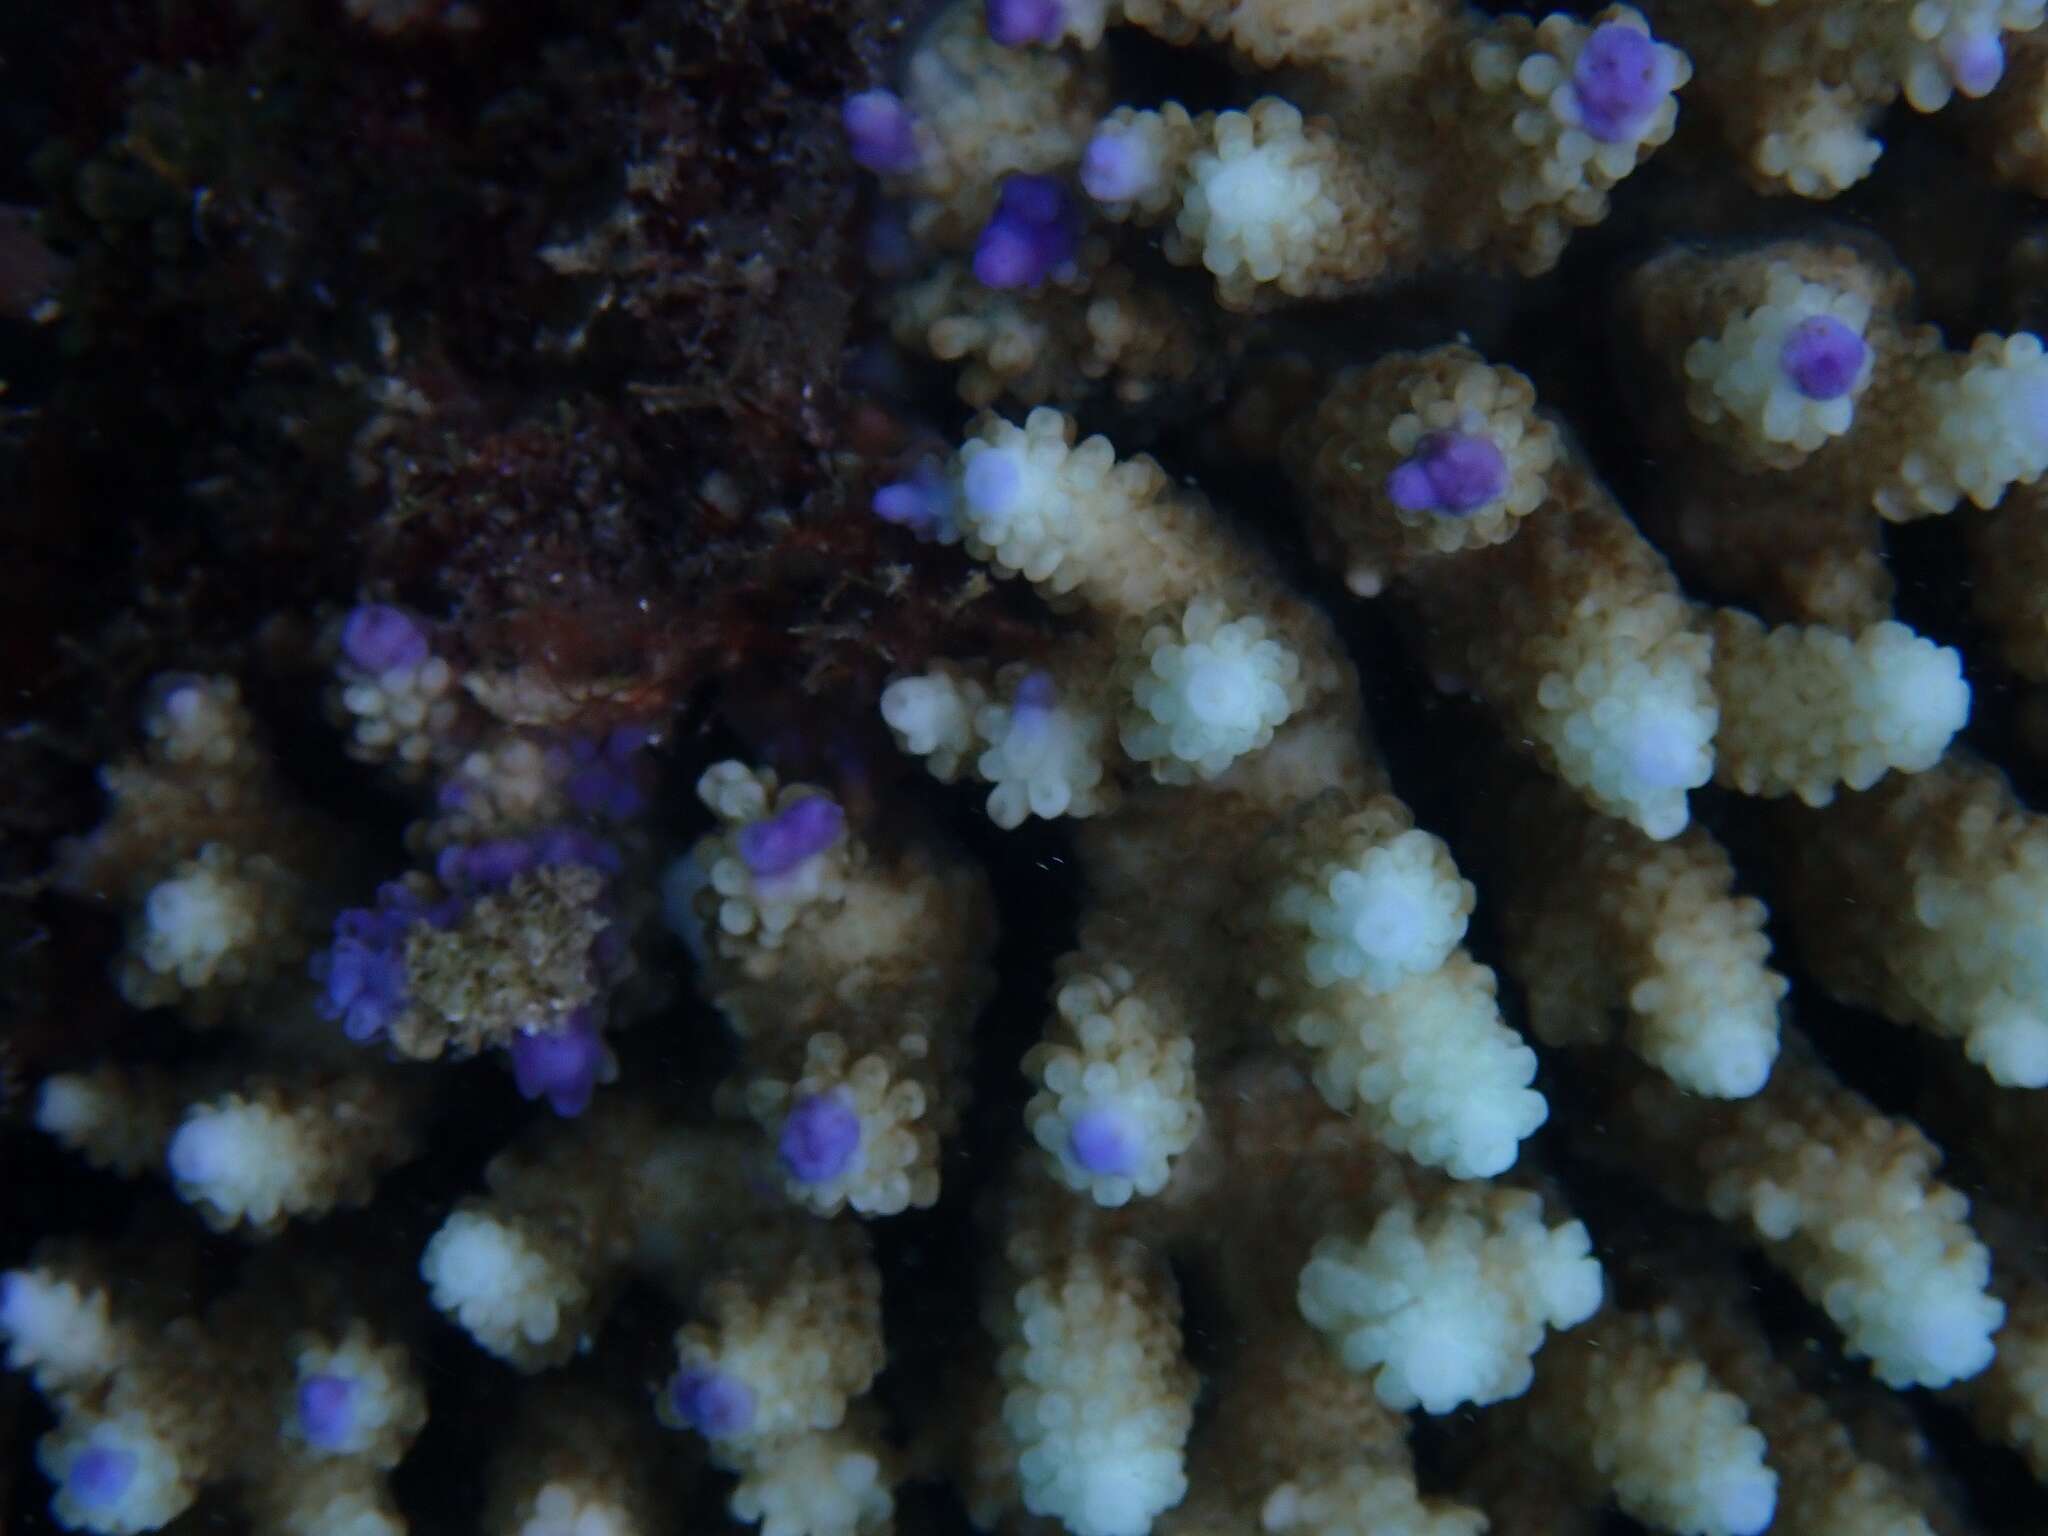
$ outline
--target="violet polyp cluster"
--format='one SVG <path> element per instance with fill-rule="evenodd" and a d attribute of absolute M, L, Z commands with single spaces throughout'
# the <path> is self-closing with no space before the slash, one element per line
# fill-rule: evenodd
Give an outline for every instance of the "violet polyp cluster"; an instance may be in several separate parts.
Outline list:
<path fill-rule="evenodd" d="M 349 1377 L 328 1373 L 317 1373 L 306 1378 L 299 1384 L 296 1399 L 299 1432 L 307 1444 L 317 1451 L 330 1452 L 342 1449 L 354 1437 L 361 1385 Z"/>
<path fill-rule="evenodd" d="M 118 1504 L 126 1494 L 138 1469 L 138 1458 L 134 1452 L 115 1445 L 95 1441 L 87 1445 L 73 1460 L 66 1476 L 66 1489 L 74 1500 L 87 1511 L 102 1511 Z"/>
<path fill-rule="evenodd" d="M 1839 398 L 1851 389 L 1862 372 L 1869 349 L 1861 336 L 1833 315 L 1816 315 L 1801 321 L 1788 331 L 1780 356 L 1780 365 L 1799 393 L 1810 400 L 1825 401 Z"/>
<path fill-rule="evenodd" d="M 1497 499 L 1505 489 L 1508 479 L 1506 460 L 1494 443 L 1484 435 L 1453 432 L 1428 434 L 1417 446 L 1415 453 L 1394 469 L 1387 479 L 1387 496 L 1396 506 L 1409 511 L 1432 511 L 1454 516 L 1464 515 Z"/>
<path fill-rule="evenodd" d="M 397 668 L 420 665 L 430 655 L 429 639 L 423 627 L 410 615 L 390 605 L 366 604 L 351 611 L 341 631 L 342 652 L 354 665 L 371 674 L 380 674 Z"/>
<path fill-rule="evenodd" d="M 904 175 L 916 170 L 920 160 L 913 115 L 898 95 L 885 89 L 875 89 L 849 97 L 842 107 L 842 121 L 852 156 L 863 168 L 881 175 Z"/>
<path fill-rule="evenodd" d="M 1037 44 L 1052 44 L 1058 40 L 1063 22 L 1061 0 L 987 0 L 986 12 L 989 35 L 1002 46 L 1014 48 Z"/>
<path fill-rule="evenodd" d="M 1112 204 L 1129 202 L 1152 186 L 1159 170 L 1140 136 L 1112 125 L 1098 130 L 1083 151 L 1078 174 L 1083 190 L 1097 203 Z"/>
<path fill-rule="evenodd" d="M 555 1031 L 522 1030 L 508 1044 L 516 1089 L 527 1100 L 546 1099 L 555 1113 L 568 1118 L 584 1113 L 606 1068 L 607 1050 L 590 1007 L 574 1011 L 565 1026 Z"/>
<path fill-rule="evenodd" d="M 616 846 L 579 827 L 558 826 L 519 836 L 494 839 L 473 845 L 449 847 L 438 856 L 435 867 L 436 876 L 447 889 L 474 894 L 503 889 L 521 875 L 544 869 L 568 866 L 584 866 L 611 877 L 622 869 L 622 857 Z"/>
<path fill-rule="evenodd" d="M 754 1418 L 755 1408 L 752 1396 L 745 1383 L 719 1371 L 688 1370 L 678 1373 L 669 1388 L 670 1403 L 677 1420 L 714 1441 L 746 1433 Z"/>
<path fill-rule="evenodd" d="M 921 460 L 907 479 L 887 484 L 876 490 L 871 504 L 874 514 L 883 521 L 906 529 L 922 541 L 957 539 L 953 488 L 934 459 Z"/>
<path fill-rule="evenodd" d="M 835 844 L 845 832 L 844 812 L 834 801 L 820 794 L 801 798 L 777 815 L 746 825 L 738 835 L 738 848 L 752 875 L 767 881 L 790 873 Z"/>
<path fill-rule="evenodd" d="M 1014 174 L 1003 180 L 995 210 L 980 235 L 973 257 L 973 272 L 984 285 L 993 289 L 1033 288 L 1054 276 L 1073 261 L 1077 247 L 1078 218 L 1065 187 L 1053 176 Z"/>
<path fill-rule="evenodd" d="M 614 822 L 631 821 L 646 809 L 646 753 L 654 734 L 646 727 L 621 726 L 601 737 L 577 736 L 567 745 L 564 791 L 572 807 L 584 815 Z"/>
<path fill-rule="evenodd" d="M 1124 1175 L 1130 1172 L 1137 1159 L 1129 1128 L 1113 1110 L 1090 1109 L 1076 1117 L 1069 1134 L 1068 1149 L 1075 1162 L 1093 1175 Z"/>
<path fill-rule="evenodd" d="M 1572 85 L 1586 132 L 1606 144 L 1636 137 L 1673 85 L 1663 53 L 1646 33 L 1634 27 L 1610 22 L 1596 27 L 1574 63 Z"/>
<path fill-rule="evenodd" d="M 444 930 L 455 926 L 463 903 L 454 896 L 431 901 L 403 880 L 380 885 L 374 907 L 346 909 L 335 920 L 333 945 L 313 957 L 313 974 L 322 991 L 317 1002 L 323 1017 L 340 1022 L 347 1037 L 358 1044 L 373 1041 L 385 1034 L 392 1020 L 410 1004 L 405 962 L 406 943 L 416 925 L 423 923 Z"/>
<path fill-rule="evenodd" d="M 851 1168 L 860 1148 L 861 1129 L 859 1116 L 845 1099 L 836 1093 L 810 1096 L 797 1101 L 784 1121 L 776 1144 L 781 1163 L 790 1176 L 802 1183 L 816 1184 L 838 1179 Z"/>

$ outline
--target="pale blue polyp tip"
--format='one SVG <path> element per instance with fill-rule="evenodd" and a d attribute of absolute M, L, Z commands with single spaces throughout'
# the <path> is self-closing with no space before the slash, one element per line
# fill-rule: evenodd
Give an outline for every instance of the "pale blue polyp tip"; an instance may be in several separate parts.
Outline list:
<path fill-rule="evenodd" d="M 353 1378 L 334 1373 L 319 1373 L 306 1378 L 299 1386 L 296 1403 L 300 1430 L 307 1443 L 318 1450 L 331 1451 L 339 1449 L 349 1441 L 355 1426 L 355 1399 L 360 1387 Z"/>
<path fill-rule="evenodd" d="M 1071 1127 L 1068 1140 L 1069 1153 L 1075 1163 L 1091 1174 L 1103 1176 L 1126 1176 L 1135 1164 L 1135 1146 L 1122 1117 L 1110 1110 L 1090 1109 L 1077 1116 Z"/>
<path fill-rule="evenodd" d="M 962 479 L 963 494 L 969 506 L 982 515 L 999 516 L 1007 512 L 1016 498 L 1022 478 L 1018 465 L 1007 451 L 994 450 L 979 454 L 968 463 Z"/>
<path fill-rule="evenodd" d="M 126 1493 L 137 1471 L 138 1459 L 133 1451 L 100 1442 L 88 1444 L 72 1463 L 65 1478 L 66 1489 L 79 1504 L 89 1509 L 102 1509 L 119 1501 Z"/>

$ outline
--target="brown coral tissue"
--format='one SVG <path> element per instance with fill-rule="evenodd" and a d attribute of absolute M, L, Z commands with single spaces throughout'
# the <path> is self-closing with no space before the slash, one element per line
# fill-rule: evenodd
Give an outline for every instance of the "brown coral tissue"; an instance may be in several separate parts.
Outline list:
<path fill-rule="evenodd" d="M 1596 1536 L 2037 1536 L 2048 1518 L 2048 0 L 88 0 L 0 14 L 0 456 L 8 472 L 0 644 L 0 1533 L 589 1536 L 756 1529 L 764 1536 Z"/>

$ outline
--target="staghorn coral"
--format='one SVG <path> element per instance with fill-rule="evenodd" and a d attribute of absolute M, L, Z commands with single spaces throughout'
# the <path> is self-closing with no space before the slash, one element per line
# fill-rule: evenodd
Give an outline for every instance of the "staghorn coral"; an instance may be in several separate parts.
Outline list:
<path fill-rule="evenodd" d="M 578 15 L 486 5 L 234 6 L 151 38 L 160 60 L 78 109 L 106 142 L 45 218 L 60 295 L 35 311 L 102 370 L 130 355 L 124 319 L 213 344 L 174 417 L 201 516 L 132 560 L 128 612 L 78 629 L 63 667 L 101 692 L 6 739 L 39 848 L 7 898 L 54 936 L 16 1061 L 30 1175 L 0 1256 L 0 1336 L 39 1469 L 0 1497 L 94 1531 L 230 1519 L 256 1531 L 630 1533 L 697 1523 L 840 1536 L 955 1520 L 1012 1533 L 1589 1531 L 1609 1517 L 1676 1532 L 2025 1530 L 2042 1446 L 2037 762 L 2004 693 L 2035 669 L 2034 530 L 2048 454 L 2048 366 L 2025 315 L 1967 311 L 1907 192 L 1869 175 L 1873 236 L 1759 211 L 1756 190 L 1841 191 L 1869 170 L 1877 111 L 1991 93 L 1954 123 L 1960 199 L 2027 171 L 2039 7 L 1786 0 L 1543 16 L 1429 0 L 953 3 L 905 28 L 893 63 L 858 6 L 642 7 Z M 310 116 L 364 110 L 363 147 L 291 162 Z M 431 150 L 405 191 L 375 199 L 375 161 L 414 136 Z M 297 381 L 261 402 L 236 369 L 253 347 Z M 438 241 L 403 217 L 438 188 L 463 214 Z M 334 229 L 371 230 L 360 274 L 319 255 Z M 142 579 L 211 537 L 219 557 L 173 583 Z M 945 365 L 933 388 L 879 349 L 883 337 Z M 246 421 L 291 424 L 288 470 Z M 89 1027 L 52 1030 L 52 978 Z"/>

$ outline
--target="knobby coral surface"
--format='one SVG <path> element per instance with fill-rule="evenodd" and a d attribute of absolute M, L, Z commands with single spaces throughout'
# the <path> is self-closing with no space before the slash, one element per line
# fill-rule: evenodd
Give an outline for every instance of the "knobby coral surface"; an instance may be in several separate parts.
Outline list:
<path fill-rule="evenodd" d="M 23 488 L 5 606 L 13 671 L 0 1083 L 0 1527 L 621 1536 L 699 1526 L 815 1536 L 951 1529 L 1080 1536 L 2030 1533 L 2048 1492 L 2048 777 L 2048 355 L 2041 340 L 2048 34 L 2039 0 L 1689 0 L 1544 13 L 1442 0 L 961 0 L 906 14 L 847 0 L 522 7 L 491 0 L 126 1 L 0 43 L 39 74 L 8 127 L 36 143 L 0 199 L 8 458 Z"/>

